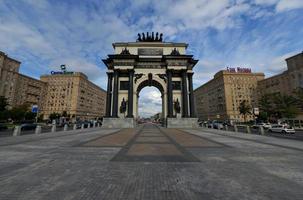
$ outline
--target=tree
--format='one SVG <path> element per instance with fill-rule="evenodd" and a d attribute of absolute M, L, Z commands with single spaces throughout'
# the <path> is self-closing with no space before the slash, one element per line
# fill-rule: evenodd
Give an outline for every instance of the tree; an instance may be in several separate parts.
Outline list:
<path fill-rule="evenodd" d="M 303 110 L 303 88 L 301 87 L 297 88 L 294 92 L 294 98 L 296 99 L 296 103 L 301 110 Z"/>
<path fill-rule="evenodd" d="M 62 117 L 67 117 L 67 111 L 63 111 L 62 113 Z"/>
<path fill-rule="evenodd" d="M 275 94 L 273 97 L 273 103 L 276 111 L 275 116 L 277 118 L 293 118 L 297 116 L 299 112 L 299 110 L 297 104 L 297 99 L 292 96 L 287 95 Z"/>
<path fill-rule="evenodd" d="M 0 112 L 2 112 L 6 110 L 7 110 L 7 106 L 9 105 L 7 100 L 8 99 L 3 96 L 0 96 Z"/>
<path fill-rule="evenodd" d="M 52 120 L 59 119 L 61 115 L 58 113 L 54 113 L 56 112 L 52 113 L 49 115 L 49 119 Z"/>
<path fill-rule="evenodd" d="M 7 110 L 3 110 L 5 111 L 0 111 L 0 120 L 3 121 L 7 121 L 8 120 L 10 116 L 10 112 Z"/>
<path fill-rule="evenodd" d="M 262 114 L 262 118 L 266 117 L 266 120 L 270 119 L 269 118 L 273 113 L 274 112 L 272 102 L 271 103 L 272 98 L 272 94 L 266 94 L 262 96 L 259 101 L 260 116 L 259 117 L 261 116 L 261 112 Z"/>
<path fill-rule="evenodd" d="M 29 110 L 29 106 L 26 104 L 22 104 L 24 105 L 17 106 L 13 108 L 8 112 L 11 114 L 9 114 L 12 120 L 16 121 L 20 121 L 25 119 L 25 115 Z"/>
<path fill-rule="evenodd" d="M 30 112 L 32 111 L 27 111 L 24 115 L 25 120 L 34 120 L 36 116 L 36 113 Z"/>
<path fill-rule="evenodd" d="M 252 109 L 251 107 L 246 100 L 244 100 L 240 103 L 239 108 L 240 115 L 241 113 L 244 117 L 244 122 L 246 122 L 246 118 L 247 114 L 251 114 L 251 109 Z"/>

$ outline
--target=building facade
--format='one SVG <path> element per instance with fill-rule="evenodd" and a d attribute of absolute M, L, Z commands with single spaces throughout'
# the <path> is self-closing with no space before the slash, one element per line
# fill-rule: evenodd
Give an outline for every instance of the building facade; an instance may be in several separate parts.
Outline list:
<path fill-rule="evenodd" d="M 258 96 L 261 97 L 266 94 L 270 94 L 277 93 L 285 95 L 292 95 L 293 92 L 298 88 L 303 88 L 303 52 L 301 53 L 286 59 L 287 66 L 287 70 L 280 74 L 270 77 L 258 82 Z M 298 116 L 297 118 L 303 120 L 303 110 Z"/>
<path fill-rule="evenodd" d="M 76 119 L 92 119 L 105 116 L 105 111 L 106 91 L 94 84 L 88 80 L 87 76 L 82 73 L 78 72 L 70 72 L 68 73 L 63 73 L 48 75 L 44 75 L 40 77 L 41 81 L 45 82 L 47 84 L 46 91 L 47 94 L 45 98 L 42 106 L 42 110 L 43 118 L 47 119 L 51 113 L 57 113 L 61 114 L 66 111 L 68 117 Z"/>
<path fill-rule="evenodd" d="M 260 96 L 261 96 L 265 94 L 277 93 L 290 95 L 295 89 L 299 87 L 303 88 L 303 52 L 301 53 L 286 59 L 287 66 L 287 70 L 280 74 L 270 77 L 258 82 L 258 91 Z"/>
<path fill-rule="evenodd" d="M 19 68 L 21 63 L 18 61 L 9 57 L 4 53 L 0 51 L 0 96 L 5 96 L 3 97 L 7 98 L 9 104 L 9 108 L 11 108 L 14 106 L 14 102 L 17 97 L 14 95 L 17 95 L 15 91 L 16 91 L 16 87 L 17 83 Z"/>
<path fill-rule="evenodd" d="M 244 122 L 244 116 L 240 114 L 239 110 L 239 106 L 242 101 L 246 101 L 253 108 L 257 107 L 258 102 L 257 99 L 257 82 L 264 79 L 264 73 L 253 73 L 248 69 L 242 69 L 238 68 L 238 70 L 223 70 L 216 73 L 213 79 L 199 87 L 194 92 L 197 114 L 200 120 L 216 120 L 236 122 Z M 254 116 L 251 114 L 246 116 L 246 120 L 254 120 Z"/>
<path fill-rule="evenodd" d="M 38 109 L 42 107 L 42 102 L 43 102 L 46 95 L 46 86 L 47 86 L 45 82 L 33 78 L 20 74 L 18 74 L 17 82 L 15 92 L 15 97 L 13 105 L 16 106 L 27 104 L 30 108 L 34 105 L 38 105 Z"/>

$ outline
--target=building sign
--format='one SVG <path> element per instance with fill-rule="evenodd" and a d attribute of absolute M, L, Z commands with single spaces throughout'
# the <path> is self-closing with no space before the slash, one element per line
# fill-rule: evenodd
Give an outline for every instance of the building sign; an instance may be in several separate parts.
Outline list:
<path fill-rule="evenodd" d="M 74 72 L 70 71 L 66 71 L 66 65 L 61 65 L 60 67 L 61 71 L 51 71 L 52 76 L 53 75 L 62 74 L 74 74 Z"/>
<path fill-rule="evenodd" d="M 227 67 L 227 71 L 233 73 L 252 73 L 252 72 L 251 68 L 247 68 L 239 67 L 235 68 L 231 67 Z"/>

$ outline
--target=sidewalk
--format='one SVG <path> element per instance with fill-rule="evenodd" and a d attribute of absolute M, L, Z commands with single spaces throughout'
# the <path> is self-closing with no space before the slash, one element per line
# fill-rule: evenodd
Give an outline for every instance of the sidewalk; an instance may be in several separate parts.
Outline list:
<path fill-rule="evenodd" d="M 299 141 L 290 139 L 281 138 L 271 137 L 264 135 L 260 135 L 250 134 L 238 132 L 225 131 L 221 130 L 204 128 L 198 128 L 194 130 L 199 130 L 201 131 L 197 133 L 190 130 L 185 130 L 200 136 L 203 136 L 203 132 L 213 133 L 216 134 L 235 138 L 253 141 L 256 142 L 278 146 L 286 148 L 289 148 L 298 150 L 303 151 L 303 141 Z"/>

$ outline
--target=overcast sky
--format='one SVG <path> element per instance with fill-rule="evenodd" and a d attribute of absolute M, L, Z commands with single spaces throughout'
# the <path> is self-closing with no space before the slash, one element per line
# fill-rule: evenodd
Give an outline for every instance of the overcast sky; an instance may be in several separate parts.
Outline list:
<path fill-rule="evenodd" d="M 106 68 L 100 60 L 113 52 L 111 44 L 118 41 L 122 42 L 135 41 L 137 33 L 150 31 L 163 32 L 165 42 L 185 42 L 189 44 L 188 53 L 200 60 L 195 68 L 194 83 L 195 88 L 212 78 L 216 72 L 229 66 L 251 67 L 253 71 L 263 72 L 268 76 L 281 72 L 286 68 L 284 59 L 295 54 L 302 52 L 303 42 L 302 38 L 303 34 L 303 0 L 173 0 L 162 1 L 140 0 L 38 0 L 0 0 L 0 50 L 21 62 L 21 73 L 38 78 L 42 74 L 48 74 L 62 64 L 67 64 L 68 70 L 84 72 L 96 84 L 106 89 Z M 145 113 L 154 114 L 153 110 L 160 110 L 157 102 L 151 102 Z M 149 102 L 154 96 L 154 92 L 146 92 L 139 98 L 144 102 Z"/>

